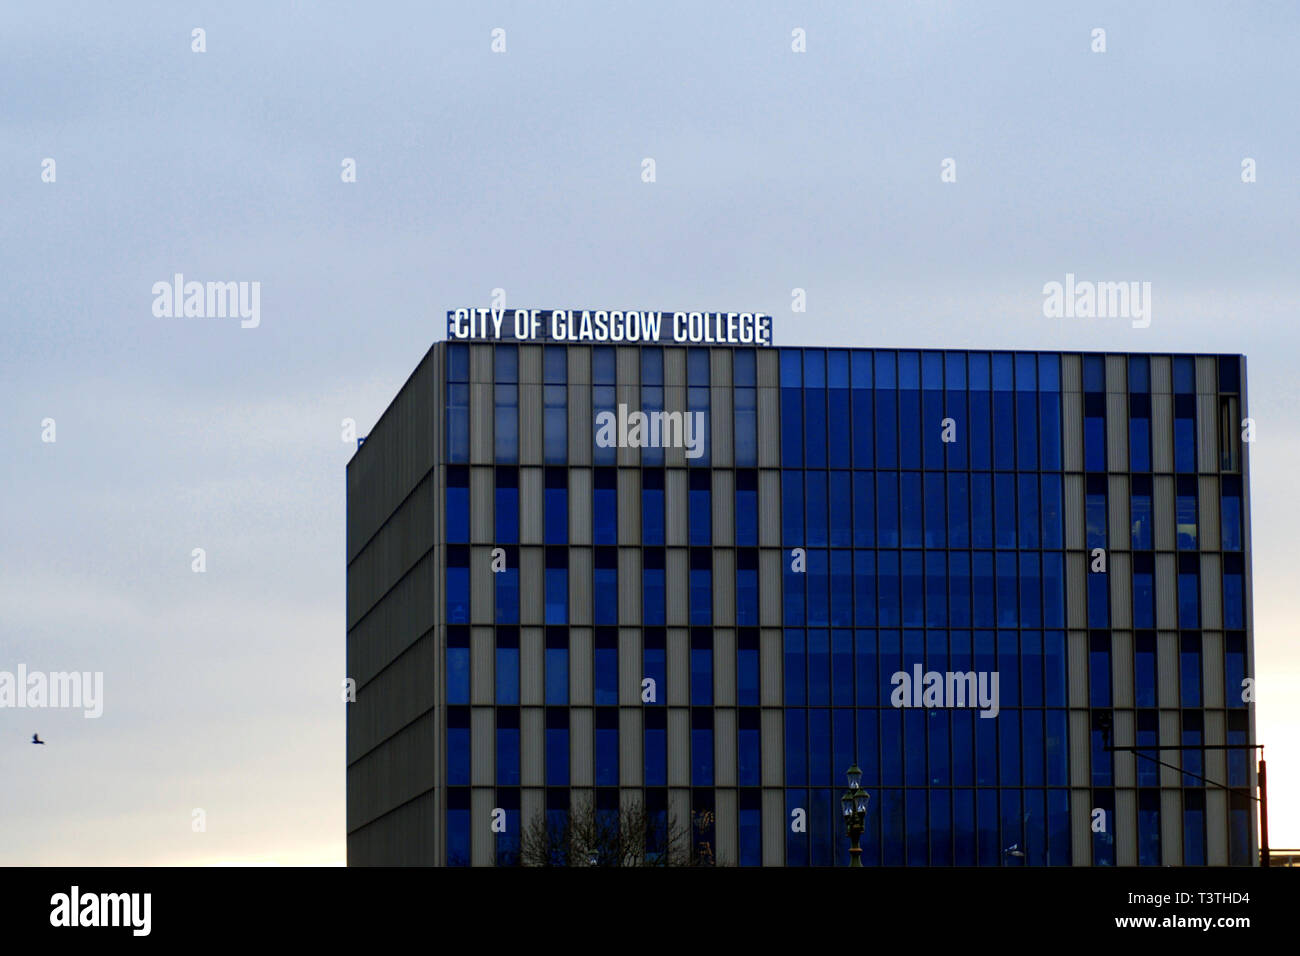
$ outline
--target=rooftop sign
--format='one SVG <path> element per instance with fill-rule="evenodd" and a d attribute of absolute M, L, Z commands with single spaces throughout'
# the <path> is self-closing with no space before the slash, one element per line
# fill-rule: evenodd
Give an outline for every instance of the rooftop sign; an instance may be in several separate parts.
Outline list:
<path fill-rule="evenodd" d="M 519 342 L 720 345 L 772 346 L 772 315 L 755 312 L 684 312 L 601 310 L 544 310 L 475 308 L 450 310 L 447 314 L 447 340 Z"/>

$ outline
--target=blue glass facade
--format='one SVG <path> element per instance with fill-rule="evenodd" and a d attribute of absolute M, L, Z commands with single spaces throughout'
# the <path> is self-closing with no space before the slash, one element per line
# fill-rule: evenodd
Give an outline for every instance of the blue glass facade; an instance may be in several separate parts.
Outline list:
<path fill-rule="evenodd" d="M 446 744 L 445 863 L 470 863 L 471 790 L 484 787 L 507 820 L 489 855 L 498 865 L 515 861 L 529 809 L 562 820 L 579 789 L 615 813 L 621 790 L 635 789 L 654 812 L 690 820 L 696 841 L 732 864 L 844 865 L 849 847 L 838 809 L 847 766 L 858 763 L 871 800 L 862 847 L 866 865 L 991 866 L 1252 863 L 1248 752 L 1212 755 L 1200 745 L 1248 742 L 1251 713 L 1240 692 L 1250 661 L 1246 491 L 1240 423 L 1244 410 L 1240 357 L 822 349 L 686 349 L 445 345 L 443 506 Z M 630 399 L 640 411 L 699 412 L 710 429 L 699 458 L 668 448 L 616 449 L 595 444 L 587 420 Z M 899 706 L 896 675 L 919 673 L 998 675 L 995 706 Z M 473 673 L 478 632 L 489 636 L 492 681 L 481 686 Z M 1182 747 L 1150 754 L 1180 769 L 1109 750 L 1113 744 Z M 471 779 L 477 747 L 490 747 L 493 780 Z M 499 547 L 505 566 L 482 575 L 472 564 Z M 474 740 L 475 708 L 492 718 L 490 740 Z M 491 363 L 471 363 L 471 348 L 490 352 Z M 1206 787 L 1205 776 L 1241 791 Z"/>

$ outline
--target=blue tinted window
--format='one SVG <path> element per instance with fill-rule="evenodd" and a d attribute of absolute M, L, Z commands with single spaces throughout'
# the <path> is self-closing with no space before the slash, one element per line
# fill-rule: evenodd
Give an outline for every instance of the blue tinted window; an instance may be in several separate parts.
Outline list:
<path fill-rule="evenodd" d="M 991 387 L 990 356 L 985 353 L 974 353 L 969 356 L 970 406 L 970 464 L 973 469 L 988 469 L 992 467 L 991 448 L 992 421 L 990 388 Z"/>
<path fill-rule="evenodd" d="M 707 625 L 712 623 L 712 563 L 710 550 L 692 548 L 690 552 L 690 624 L 695 625 Z"/>
<path fill-rule="evenodd" d="M 469 548 L 461 546 L 449 546 L 447 550 L 446 591 L 447 620 L 449 624 L 469 624 Z"/>
<path fill-rule="evenodd" d="M 782 543 L 788 547 L 800 547 L 806 544 L 803 526 L 804 505 L 803 474 L 798 471 L 782 471 Z"/>
<path fill-rule="evenodd" d="M 851 392 L 853 465 L 858 468 L 871 468 L 874 462 L 874 410 L 873 393 L 870 389 L 870 375 L 866 376 L 866 385 L 860 384 L 855 370 L 854 386 Z M 863 353 L 854 352 L 855 368 L 858 356 Z"/>
<path fill-rule="evenodd" d="M 1179 550 L 1197 550 L 1197 482 L 1194 476 L 1180 476 L 1177 480 L 1176 519 L 1177 540 Z"/>
<path fill-rule="evenodd" d="M 741 467 L 754 467 L 757 463 L 757 439 L 756 388 L 738 387 L 734 390 L 735 444 L 735 464 Z"/>
<path fill-rule="evenodd" d="M 1129 441 L 1130 469 L 1136 472 L 1151 471 L 1151 400 L 1149 395 L 1141 394 L 1130 395 Z"/>
<path fill-rule="evenodd" d="M 689 527 L 689 544 L 693 546 L 707 546 L 711 544 L 712 509 L 711 502 L 711 473 L 703 470 L 690 472 L 688 509 Z"/>
<path fill-rule="evenodd" d="M 879 551 L 877 555 L 877 574 L 878 596 L 877 610 L 879 623 L 886 626 L 898 626 L 901 622 L 899 551 Z"/>
<path fill-rule="evenodd" d="M 876 462 L 878 468 L 898 468 L 898 395 L 895 384 L 896 378 L 895 355 L 891 352 L 876 352 L 875 357 L 875 410 Z"/>
<path fill-rule="evenodd" d="M 619 782 L 618 737 L 618 717 L 616 708 L 597 708 L 595 715 L 595 782 L 597 786 L 617 786 Z"/>
<path fill-rule="evenodd" d="M 780 372 L 780 387 L 785 388 L 802 388 L 803 355 L 800 349 L 783 348 L 779 350 Z"/>
<path fill-rule="evenodd" d="M 448 748 L 447 761 L 448 785 L 453 786 L 468 786 L 470 782 L 470 722 L 468 707 L 448 707 Z"/>
<path fill-rule="evenodd" d="M 496 495 L 495 510 L 495 544 L 519 543 L 519 509 L 518 472 L 512 468 L 497 468 L 495 478 Z"/>
<path fill-rule="evenodd" d="M 799 708 L 788 708 L 784 711 L 785 721 L 785 754 L 786 782 L 787 786 L 806 784 L 808 777 L 807 710 Z"/>
<path fill-rule="evenodd" d="M 514 547 L 504 548 L 506 566 L 506 570 L 492 574 L 495 585 L 495 622 L 499 624 L 519 624 L 519 582 L 518 549 Z"/>
<path fill-rule="evenodd" d="M 663 545 L 665 540 L 664 479 L 663 472 L 655 469 L 642 470 L 642 543 L 647 546 Z"/>
<path fill-rule="evenodd" d="M 737 625 L 742 626 L 757 626 L 759 622 L 758 558 L 757 551 L 753 549 L 742 549 L 737 552 L 736 589 L 736 607 Z"/>
<path fill-rule="evenodd" d="M 825 467 L 827 463 L 827 391 L 823 388 L 806 387 L 802 394 L 804 399 L 805 463 L 807 467 Z"/>
<path fill-rule="evenodd" d="M 1242 551 L 1241 480 L 1239 476 L 1226 475 L 1222 477 L 1221 506 L 1221 524 L 1222 546 L 1225 551 Z"/>
<path fill-rule="evenodd" d="M 736 471 L 735 542 L 738 547 L 755 547 L 758 543 L 758 518 L 757 473 L 749 470 Z"/>
<path fill-rule="evenodd" d="M 1043 625 L 1049 627 L 1061 627 L 1065 626 L 1064 595 L 1064 556 L 1058 552 L 1043 552 L 1042 557 L 1043 605 Z"/>
<path fill-rule="evenodd" d="M 642 614 L 646 624 L 664 624 L 664 599 L 666 595 L 664 588 L 664 560 L 662 548 L 646 548 L 645 565 L 642 569 L 642 585 L 641 589 L 643 605 Z"/>
<path fill-rule="evenodd" d="M 664 386 L 663 359 L 663 351 L 652 348 L 641 349 L 640 356 L 640 385 L 645 386 Z"/>
<path fill-rule="evenodd" d="M 972 619 L 975 626 L 992 626 L 996 620 L 995 614 L 994 589 L 995 584 L 993 554 L 989 552 L 974 552 L 972 556 Z"/>
<path fill-rule="evenodd" d="M 550 468 L 546 470 L 544 496 L 544 539 L 546 544 L 567 544 L 568 516 L 567 472 L 561 469 Z"/>
<path fill-rule="evenodd" d="M 1195 412 L 1195 395 L 1176 395 L 1174 399 L 1174 434 L 1175 470 L 1179 472 L 1196 472 Z"/>
<path fill-rule="evenodd" d="M 1184 839 L 1184 865 L 1197 866 L 1206 865 L 1206 848 L 1205 825 L 1206 820 L 1205 793 L 1199 790 L 1187 789 L 1183 791 L 1184 803 L 1183 831 Z"/>
<path fill-rule="evenodd" d="M 830 388 L 827 393 L 828 432 L 829 436 L 827 461 L 833 467 L 847 468 L 851 463 L 851 446 L 848 438 L 852 433 L 850 410 L 850 391 L 846 388 Z"/>
<path fill-rule="evenodd" d="M 1042 547 L 1050 549 L 1059 549 L 1063 547 L 1061 482 L 1060 475 L 1044 474 L 1041 478 L 1041 493 Z"/>
<path fill-rule="evenodd" d="M 1183 707 L 1202 707 L 1201 676 L 1202 672 L 1201 653 L 1201 638 L 1199 634 L 1184 633 L 1181 637 L 1180 648 L 1180 699 Z"/>
<path fill-rule="evenodd" d="M 831 599 L 830 620 L 831 625 L 851 625 L 853 621 L 853 587 L 852 552 L 845 550 L 835 550 L 830 552 L 830 595 Z"/>
<path fill-rule="evenodd" d="M 756 867 L 762 865 L 762 854 L 761 797 L 757 791 L 741 791 L 739 811 L 739 833 L 740 837 L 739 858 L 739 865 L 743 867 Z"/>
<path fill-rule="evenodd" d="M 806 544 L 810 546 L 825 547 L 828 543 L 828 502 L 827 473 L 823 471 L 810 471 L 805 474 L 806 486 Z"/>
<path fill-rule="evenodd" d="M 553 707 L 546 710 L 546 741 L 545 768 L 546 782 L 548 786 L 567 786 L 569 782 L 569 714 L 566 708 Z"/>
<path fill-rule="evenodd" d="M 616 365 L 614 348 L 606 346 L 592 348 L 592 380 L 594 384 L 611 386 L 616 384 Z"/>
<path fill-rule="evenodd" d="M 618 593 L 617 550 L 611 547 L 599 547 L 595 549 L 593 574 L 594 610 L 593 624 L 599 625 L 616 625 L 618 621 Z"/>
<path fill-rule="evenodd" d="M 945 478 L 943 474 L 926 472 L 923 476 L 924 496 L 924 547 L 929 548 L 944 548 L 946 540 L 946 511 Z"/>
<path fill-rule="evenodd" d="M 544 351 L 544 383 L 564 385 L 567 380 L 567 356 L 565 346 L 545 346 Z"/>
<path fill-rule="evenodd" d="M 784 467 L 797 467 L 803 464 L 804 443 L 803 418 L 803 392 L 800 388 L 785 387 L 784 361 L 782 378 L 783 386 L 780 390 L 781 428 L 781 462 Z"/>
<path fill-rule="evenodd" d="M 1245 626 L 1245 598 L 1243 560 L 1241 554 L 1229 554 L 1223 556 L 1224 567 L 1223 578 L 1224 599 L 1223 606 L 1223 623 L 1226 628 L 1242 630 Z"/>
<path fill-rule="evenodd" d="M 1089 671 L 1090 703 L 1092 707 L 1111 707 L 1111 671 L 1110 638 L 1109 633 L 1095 632 L 1090 635 Z"/>
<path fill-rule="evenodd" d="M 498 345 L 494 349 L 495 382 L 499 384 L 507 383 L 518 384 L 518 352 L 516 347 L 512 345 Z"/>
<path fill-rule="evenodd" d="M 1161 861 L 1160 808 L 1160 795 L 1158 790 L 1141 790 L 1138 796 L 1138 865 L 1143 866 L 1159 866 Z"/>
<path fill-rule="evenodd" d="M 447 539 L 448 543 L 467 543 L 469 539 L 469 515 L 470 511 L 468 481 L 468 469 L 461 467 L 449 467 L 447 471 L 446 516 Z"/>
<path fill-rule="evenodd" d="M 1133 626 L 1139 628 L 1155 628 L 1154 595 L 1154 562 L 1151 554 L 1140 553 L 1133 555 Z"/>
<path fill-rule="evenodd" d="M 1135 637 L 1135 665 L 1134 676 L 1136 705 L 1140 707 L 1156 707 L 1157 697 L 1156 640 L 1154 633 L 1139 633 Z"/>
<path fill-rule="evenodd" d="M 615 545 L 617 541 L 617 509 L 616 470 L 609 468 L 598 468 L 594 470 L 593 487 L 593 543 L 597 545 Z"/>
<path fill-rule="evenodd" d="M 448 632 L 448 642 L 446 654 L 446 685 L 447 701 L 449 705 L 468 705 L 470 698 L 470 666 L 469 643 L 467 629 L 458 627 L 449 627 Z"/>
<path fill-rule="evenodd" d="M 1183 776 L 1183 787 L 1196 787 L 1203 786 L 1203 780 L 1198 778 L 1205 778 L 1205 763 L 1204 750 L 1199 749 L 1204 742 L 1205 720 L 1198 710 L 1183 710 L 1183 745 L 1189 749 L 1183 750 L 1183 770 L 1187 771 Z"/>
<path fill-rule="evenodd" d="M 447 345 L 447 380 L 451 382 L 469 382 L 469 353 L 467 345 Z"/>
<path fill-rule="evenodd" d="M 876 624 L 875 614 L 877 589 L 876 580 L 875 553 L 870 551 L 856 551 L 853 558 L 854 572 L 855 624 L 868 626 Z"/>
<path fill-rule="evenodd" d="M 567 409 L 566 388 L 562 385 L 546 385 L 543 390 L 544 394 L 544 453 L 546 464 L 561 464 L 567 461 Z"/>
<path fill-rule="evenodd" d="M 446 387 L 448 391 L 447 418 L 447 448 L 448 460 L 452 462 L 467 462 L 469 458 L 469 386 L 465 384 L 450 384 Z"/>
<path fill-rule="evenodd" d="M 447 827 L 447 866 L 470 866 L 470 822 L 469 793 L 468 789 L 452 788 L 448 794 Z"/>
<path fill-rule="evenodd" d="M 1017 496 L 1019 511 L 1019 547 L 1023 549 L 1037 549 L 1040 545 L 1040 521 L 1042 517 L 1038 499 L 1039 479 L 1031 474 L 1022 474 L 1017 476 Z"/>
<path fill-rule="evenodd" d="M 1238 356 L 1221 356 L 1218 361 L 1219 381 L 1219 390 L 1228 393 L 1240 393 L 1240 362 Z"/>
<path fill-rule="evenodd" d="M 546 634 L 545 665 L 545 700 L 548 705 L 560 705 L 568 703 L 568 645 L 567 634 L 563 628 L 548 628 Z"/>
<path fill-rule="evenodd" d="M 854 538 L 853 543 L 855 547 L 863 548 L 875 547 L 875 512 L 874 477 L 871 472 L 861 471 L 854 471 L 852 475 L 853 489 Z"/>
<path fill-rule="evenodd" d="M 1105 396 L 1101 393 L 1086 393 L 1084 397 L 1084 447 L 1085 469 L 1091 472 L 1106 471 L 1106 451 Z"/>
<path fill-rule="evenodd" d="M 876 477 L 877 531 L 878 547 L 896 548 L 900 545 L 898 474 L 893 472 L 877 472 Z"/>
<path fill-rule="evenodd" d="M 565 548 L 546 548 L 545 557 L 545 623 L 549 625 L 568 624 L 568 553 Z"/>
<path fill-rule="evenodd" d="M 815 629 L 808 632 L 809 703 L 813 705 L 830 705 L 830 676 L 831 662 L 829 636 L 827 630 Z"/>
<path fill-rule="evenodd" d="M 996 474 L 995 479 L 995 544 L 998 549 L 1009 549 L 1016 547 L 1016 517 L 1017 513 L 1016 490 L 1016 476 L 1012 474 Z"/>
<path fill-rule="evenodd" d="M 1199 565 L 1198 554 L 1179 554 L 1178 590 L 1179 624 L 1180 628 L 1196 628 L 1200 627 L 1199 614 Z"/>
<path fill-rule="evenodd" d="M 497 385 L 494 390 L 495 400 L 495 460 L 499 462 L 512 463 L 518 461 L 518 385 Z"/>
<path fill-rule="evenodd" d="M 1131 521 L 1131 541 L 1133 549 L 1142 550 L 1151 550 L 1153 546 L 1152 525 L 1152 484 L 1150 476 L 1133 476 L 1130 497 Z"/>
<path fill-rule="evenodd" d="M 784 633 L 784 702 L 787 707 L 806 705 L 806 668 L 804 632 L 800 630 L 788 629 Z"/>
<path fill-rule="evenodd" d="M 994 546 L 993 510 L 990 506 L 993 500 L 992 476 L 987 473 L 974 473 L 970 475 L 971 487 L 970 499 L 973 505 L 971 512 L 972 518 L 972 532 L 971 537 L 972 545 L 977 548 L 990 548 Z"/>
<path fill-rule="evenodd" d="M 710 361 L 709 350 L 705 348 L 689 348 L 687 354 L 687 386 L 708 386 L 710 382 Z"/>
<path fill-rule="evenodd" d="M 736 349 L 733 353 L 733 384 L 742 387 L 756 387 L 756 352 L 752 349 Z"/>
<path fill-rule="evenodd" d="M 955 626 L 968 627 L 972 624 L 971 607 L 971 577 L 970 556 L 968 552 L 954 551 L 949 554 L 949 593 L 948 610 L 950 623 Z"/>
<path fill-rule="evenodd" d="M 618 702 L 618 667 L 617 634 L 615 628 L 601 627 L 596 630 L 594 658 L 594 701 L 597 706 L 615 706 Z"/>

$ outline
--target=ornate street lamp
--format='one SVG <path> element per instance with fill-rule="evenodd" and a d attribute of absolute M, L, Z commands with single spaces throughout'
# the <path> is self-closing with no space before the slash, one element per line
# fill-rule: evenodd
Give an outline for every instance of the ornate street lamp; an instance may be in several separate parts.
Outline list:
<path fill-rule="evenodd" d="M 862 867 L 861 856 L 860 838 L 863 832 L 870 794 L 860 788 L 862 773 L 856 762 L 847 772 L 849 788 L 841 797 L 842 811 L 850 842 L 850 867 Z"/>

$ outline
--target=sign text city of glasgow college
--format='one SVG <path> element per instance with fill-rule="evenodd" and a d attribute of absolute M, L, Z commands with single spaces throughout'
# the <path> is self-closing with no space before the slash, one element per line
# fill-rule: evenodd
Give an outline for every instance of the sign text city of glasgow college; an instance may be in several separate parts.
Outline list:
<path fill-rule="evenodd" d="M 447 311 L 447 340 L 573 343 L 616 343 L 767 346 L 772 345 L 772 315 L 758 312 L 713 312 L 590 310 L 550 310 L 464 308 Z"/>

